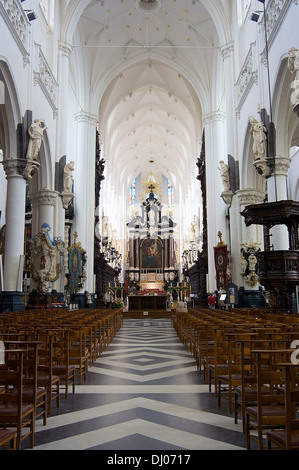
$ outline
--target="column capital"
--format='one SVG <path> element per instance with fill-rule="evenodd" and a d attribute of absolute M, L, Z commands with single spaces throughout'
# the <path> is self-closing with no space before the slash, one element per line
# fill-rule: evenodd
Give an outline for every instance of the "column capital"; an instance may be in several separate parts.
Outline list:
<path fill-rule="evenodd" d="M 208 113 L 204 115 L 203 116 L 203 121 L 204 125 L 210 124 L 212 122 L 219 121 L 224 122 L 225 120 L 226 114 L 220 111 L 216 111 L 214 112 Z"/>
<path fill-rule="evenodd" d="M 33 175 L 40 165 L 40 163 L 34 160 L 12 158 L 10 159 L 6 159 L 1 162 L 3 164 L 4 170 L 6 174 L 6 178 L 17 177 L 23 178 L 26 180 L 31 179 Z"/>
<path fill-rule="evenodd" d="M 98 118 L 96 115 L 89 113 L 85 111 L 80 111 L 74 115 L 76 121 L 79 122 L 85 122 L 93 124 L 95 126 L 96 126 L 98 122 Z"/>
<path fill-rule="evenodd" d="M 275 156 L 275 172 L 276 176 L 287 176 L 289 171 L 291 162 L 291 158 L 289 157 L 279 156 Z"/>
<path fill-rule="evenodd" d="M 245 188 L 247 189 L 240 190 L 236 192 L 236 194 L 238 198 L 241 205 L 248 205 L 259 204 L 263 203 L 266 195 L 267 194 L 263 191 L 251 188 Z"/>
<path fill-rule="evenodd" d="M 32 204 L 37 203 L 55 206 L 58 198 L 59 193 L 57 191 L 47 190 L 41 190 L 33 193 L 29 193 L 29 198 Z"/>

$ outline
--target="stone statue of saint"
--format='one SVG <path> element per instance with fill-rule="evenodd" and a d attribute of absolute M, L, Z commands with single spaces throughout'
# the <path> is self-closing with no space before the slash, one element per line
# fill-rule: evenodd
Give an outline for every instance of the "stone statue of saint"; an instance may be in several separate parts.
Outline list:
<path fill-rule="evenodd" d="M 227 164 L 222 160 L 218 163 L 220 164 L 219 171 L 220 169 L 220 174 L 224 188 L 224 191 L 230 191 L 229 171 L 229 168 Z"/>
<path fill-rule="evenodd" d="M 291 73 L 294 73 L 297 69 L 298 71 L 298 62 L 296 65 L 296 61 L 298 54 L 298 49 L 294 47 L 291 47 L 288 54 L 289 55 L 288 60 L 288 68 Z M 299 60 L 299 57 L 298 58 Z"/>
<path fill-rule="evenodd" d="M 241 275 L 245 275 L 248 263 L 244 256 L 243 251 L 241 254 Z"/>
<path fill-rule="evenodd" d="M 74 162 L 72 160 L 71 162 L 65 165 L 64 170 L 63 180 L 64 190 L 65 193 L 72 193 L 74 179 L 73 181 Z"/>
<path fill-rule="evenodd" d="M 155 213 L 153 209 L 151 209 L 148 214 L 149 222 L 152 225 L 156 224 L 155 223 Z"/>
<path fill-rule="evenodd" d="M 298 101 L 299 99 L 299 56 L 298 51 L 295 47 L 291 47 L 289 51 L 288 66 L 289 71 L 293 74 L 295 73 L 295 79 L 292 85 L 295 91 L 294 101 Z"/>
<path fill-rule="evenodd" d="M 29 160 L 38 160 L 38 157 L 40 150 L 42 142 L 43 136 L 44 131 L 48 128 L 44 126 L 44 125 L 39 119 L 35 119 L 33 123 L 30 126 L 28 130 L 28 135 L 29 133 L 30 138 L 28 146 L 26 158 Z"/>
<path fill-rule="evenodd" d="M 253 151 L 255 159 L 256 160 L 265 160 L 266 156 L 266 141 L 267 139 L 266 134 L 267 130 L 264 124 L 263 123 L 258 121 L 254 118 L 250 118 L 251 131 L 250 131 L 253 138 L 254 143 L 253 144 Z"/>
<path fill-rule="evenodd" d="M 257 259 L 252 252 L 249 256 L 248 260 L 249 262 L 249 270 L 251 271 L 255 271 L 256 265 L 257 263 Z"/>
<path fill-rule="evenodd" d="M 67 209 L 68 207 L 71 203 L 74 197 L 75 197 L 73 193 L 73 185 L 74 181 L 73 176 L 74 167 L 74 163 L 73 161 L 65 165 L 63 172 L 63 190 L 61 193 L 62 201 L 64 209 Z"/>

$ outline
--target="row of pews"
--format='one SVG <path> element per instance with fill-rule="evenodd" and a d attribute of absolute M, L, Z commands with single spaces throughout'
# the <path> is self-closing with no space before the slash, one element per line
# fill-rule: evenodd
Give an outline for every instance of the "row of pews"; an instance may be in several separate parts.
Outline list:
<path fill-rule="evenodd" d="M 294 449 L 299 450 L 299 421 L 297 413 L 299 402 L 299 348 L 299 316 L 295 314 L 276 314 L 260 309 L 236 309 L 232 311 L 209 309 L 190 309 L 186 312 L 176 312 L 173 316 L 173 325 L 182 344 L 194 357 L 199 372 L 207 384 L 210 393 L 214 393 L 219 407 L 224 406 L 224 399 L 236 424 L 241 419 L 244 432 L 246 436 L 246 446 L 249 451 L 254 440 L 259 450 L 277 448 L 287 450 Z"/>
<path fill-rule="evenodd" d="M 24 439 L 30 438 L 30 448 L 34 447 L 35 422 L 38 418 L 43 420 L 43 424 L 47 424 L 47 418 L 52 412 L 53 403 L 58 409 L 60 405 L 61 393 L 67 400 L 70 390 L 75 394 L 76 384 L 81 384 L 85 381 L 89 369 L 100 356 L 110 343 L 122 325 L 122 309 L 101 310 L 97 309 L 84 309 L 72 312 L 62 308 L 50 308 L 4 313 L 0 315 L 0 444 L 2 450 L 7 448 L 20 450 Z"/>

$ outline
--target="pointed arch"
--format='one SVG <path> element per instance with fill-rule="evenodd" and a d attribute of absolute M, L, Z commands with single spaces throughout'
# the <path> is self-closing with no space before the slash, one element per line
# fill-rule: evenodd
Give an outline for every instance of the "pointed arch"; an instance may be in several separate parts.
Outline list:
<path fill-rule="evenodd" d="M 4 84 L 4 106 L 1 107 L 0 116 L 1 138 L 1 144 L 3 151 L 3 155 L 4 159 L 11 158 L 15 158 L 18 156 L 17 129 L 18 124 L 21 123 L 21 115 L 18 96 L 14 80 L 8 64 L 4 59 L 0 57 L 0 79 Z"/>
<path fill-rule="evenodd" d="M 223 46 L 231 41 L 232 38 L 232 34 L 225 8 L 222 1 L 218 0 L 201 0 L 201 2 L 206 9 L 209 13 L 215 25 L 217 32 L 219 36 L 220 44 Z"/>
<path fill-rule="evenodd" d="M 92 0 L 72 0 L 68 5 L 66 11 L 65 16 L 62 23 L 61 32 L 61 40 L 71 45 L 73 39 L 74 33 L 81 16 L 91 1 Z"/>
<path fill-rule="evenodd" d="M 273 111 L 274 121 L 276 124 L 276 130 L 277 154 L 280 155 L 289 156 L 289 152 L 291 144 L 293 132 L 297 125 L 298 118 L 293 111 L 292 106 L 291 96 L 293 92 L 292 85 L 294 78 L 294 76 L 289 72 L 287 63 L 288 58 L 286 53 L 281 59 L 277 68 L 277 73 L 275 80 L 273 95 Z"/>

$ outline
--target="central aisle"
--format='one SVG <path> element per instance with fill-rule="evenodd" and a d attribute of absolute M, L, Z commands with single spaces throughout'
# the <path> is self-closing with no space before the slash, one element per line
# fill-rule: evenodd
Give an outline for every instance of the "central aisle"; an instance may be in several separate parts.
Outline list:
<path fill-rule="evenodd" d="M 190 354 L 181 344 L 172 326 L 171 319 L 124 319 L 124 325 L 93 367 L 89 369 L 87 381 L 81 386 L 77 385 L 75 395 L 70 394 L 67 400 L 61 394 L 61 405 L 57 412 L 57 416 L 49 416 L 47 425 L 37 424 L 34 450 L 174 450 L 238 450 L 245 449 L 245 439 L 241 424 L 235 425 L 233 417 L 227 412 L 226 405 L 219 409 L 214 393 L 209 393 L 208 388 L 197 370 L 195 362 Z"/>

